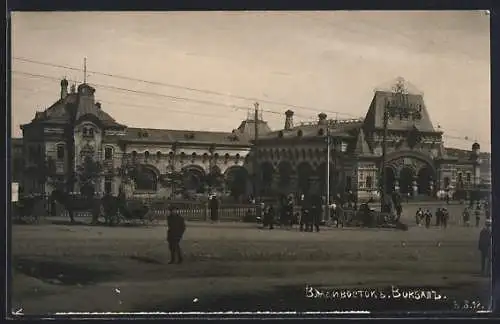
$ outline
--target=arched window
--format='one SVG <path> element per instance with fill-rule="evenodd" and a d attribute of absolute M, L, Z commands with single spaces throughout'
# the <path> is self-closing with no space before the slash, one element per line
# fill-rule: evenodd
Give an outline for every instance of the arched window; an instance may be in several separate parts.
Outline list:
<path fill-rule="evenodd" d="M 152 170 L 148 168 L 142 168 L 136 170 L 134 177 L 135 186 L 136 190 L 149 191 L 156 191 L 157 189 L 157 178 L 156 173 Z"/>
<path fill-rule="evenodd" d="M 105 152 L 104 156 L 105 160 L 111 160 L 113 157 L 113 148 L 108 146 L 109 147 L 105 147 Z"/>
<path fill-rule="evenodd" d="M 192 162 L 194 162 L 196 158 L 197 155 L 194 151 L 191 156 Z"/>
<path fill-rule="evenodd" d="M 373 181 L 372 176 L 367 176 L 366 179 L 366 188 L 370 188 L 368 189 L 372 188 L 373 184 Z"/>
<path fill-rule="evenodd" d="M 149 160 L 148 159 L 150 155 L 149 151 L 145 151 L 144 156 L 145 160 Z"/>
<path fill-rule="evenodd" d="M 203 162 L 205 163 L 208 159 L 208 153 L 204 153 L 202 159 Z"/>
<path fill-rule="evenodd" d="M 302 130 L 298 130 L 297 135 L 298 137 L 302 137 L 303 135 L 303 131 Z"/>
<path fill-rule="evenodd" d="M 65 156 L 65 145 L 63 144 L 58 144 L 57 147 L 57 159 L 60 160 L 64 160 Z"/>
<path fill-rule="evenodd" d="M 186 154 L 183 152 L 181 152 L 180 157 L 181 162 L 184 162 L 186 157 Z"/>
<path fill-rule="evenodd" d="M 159 150 L 158 152 L 157 150 L 156 157 L 158 161 L 161 160 L 162 154 Z"/>
<path fill-rule="evenodd" d="M 219 158 L 219 154 L 217 153 L 215 153 L 213 157 L 215 162 L 217 162 L 217 161 Z"/>
<path fill-rule="evenodd" d="M 230 156 L 227 152 L 224 157 L 225 163 L 228 163 Z"/>
<path fill-rule="evenodd" d="M 104 190 L 106 194 L 111 194 L 112 192 L 112 177 L 106 177 L 105 179 L 105 183 Z"/>
<path fill-rule="evenodd" d="M 132 151 L 131 154 L 133 160 L 136 160 L 137 156 L 137 151 Z"/>

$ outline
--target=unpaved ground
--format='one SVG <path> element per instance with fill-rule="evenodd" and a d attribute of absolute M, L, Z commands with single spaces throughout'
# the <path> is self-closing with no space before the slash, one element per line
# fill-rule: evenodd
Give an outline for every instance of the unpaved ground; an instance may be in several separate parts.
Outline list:
<path fill-rule="evenodd" d="M 169 265 L 164 225 L 137 228 L 48 225 L 15 225 L 12 232 L 13 272 L 13 310 L 23 309 L 24 314 L 44 314 L 58 312 L 202 311 L 241 310 L 332 310 L 341 307 L 372 307 L 374 301 L 358 301 L 355 305 L 338 302 L 306 299 L 304 286 L 348 288 L 387 289 L 390 285 L 431 288 L 448 297 L 448 304 L 433 305 L 410 302 L 397 307 L 449 309 L 453 300 L 457 309 L 466 299 L 487 306 L 489 293 L 489 279 L 478 275 L 478 263 L 477 239 L 480 229 L 455 226 L 447 229 L 412 227 L 408 232 L 385 230 L 351 229 L 326 229 L 318 233 L 303 233 L 276 229 L 272 231 L 258 229 L 255 225 L 223 223 L 219 224 L 190 223 L 182 245 L 186 259 L 183 265 Z M 392 305 L 386 301 L 377 309 L 388 308 Z"/>

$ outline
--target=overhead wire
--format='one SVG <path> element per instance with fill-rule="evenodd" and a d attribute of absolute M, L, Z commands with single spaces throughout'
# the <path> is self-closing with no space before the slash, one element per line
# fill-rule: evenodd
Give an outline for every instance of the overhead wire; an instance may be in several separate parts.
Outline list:
<path fill-rule="evenodd" d="M 137 104 L 125 103 L 113 101 L 105 100 L 98 100 L 103 103 L 111 104 L 141 108 L 156 108 L 160 109 L 164 107 Z M 197 116 L 203 116 L 213 118 L 221 118 L 221 115 L 212 114 L 208 114 L 196 112 L 192 112 L 183 110 L 174 110 L 170 108 L 167 108 L 168 111 Z M 449 139 L 458 140 L 464 142 L 475 142 L 467 138 L 467 136 L 463 137 L 454 136 L 446 134 L 443 134 L 443 137 Z M 38 92 L 40 90 L 35 90 L 27 88 L 17 87 L 13 87 L 19 90 Z M 54 77 L 35 74 L 35 76 L 38 77 L 47 77 L 48 79 L 55 80 L 59 81 L 59 79 Z M 26 73 L 30 76 L 34 75 L 30 73 Z M 481 142 L 490 144 L 490 143 L 483 141 Z M 20 73 L 22 72 L 14 71 L 13 72 Z M 241 107 L 247 110 L 248 108 Z M 24 71 L 22 74 L 24 75 Z"/>
<path fill-rule="evenodd" d="M 304 106 L 286 103 L 259 98 L 224 93 L 216 91 L 176 85 L 163 82 L 153 81 L 136 78 L 121 75 L 89 70 L 87 72 L 92 74 L 99 75 L 132 81 L 168 87 L 190 91 L 198 92 L 212 95 L 229 97 L 242 100 L 253 101 L 258 101 L 258 102 L 306 110 L 317 112 L 331 113 L 342 116 L 346 116 L 354 118 L 358 118 L 360 117 L 353 114 L 328 110 L 323 110 L 311 107 Z M 30 63 L 77 71 L 82 71 L 81 68 L 72 67 L 64 65 L 49 63 L 21 57 L 13 57 L 14 60 Z"/>
<path fill-rule="evenodd" d="M 249 111 L 250 107 L 243 106 L 239 105 L 229 104 L 204 100 L 195 99 L 186 97 L 175 96 L 154 92 L 139 90 L 130 89 L 126 88 L 102 84 L 92 82 L 88 84 L 104 89 L 132 93 L 139 95 L 145 95 L 161 97 L 179 101 L 179 100 L 214 106 L 223 107 L 227 107 L 232 109 Z M 27 76 L 37 78 L 47 79 L 60 81 L 59 78 L 42 74 L 39 74 L 22 71 L 12 70 L 13 73 Z M 276 111 L 264 109 L 260 109 L 261 112 L 265 112 L 282 116 L 282 113 Z M 79 82 L 78 80 L 68 79 L 68 81 L 75 82 Z M 303 117 L 303 115 L 298 115 L 299 117 Z"/>

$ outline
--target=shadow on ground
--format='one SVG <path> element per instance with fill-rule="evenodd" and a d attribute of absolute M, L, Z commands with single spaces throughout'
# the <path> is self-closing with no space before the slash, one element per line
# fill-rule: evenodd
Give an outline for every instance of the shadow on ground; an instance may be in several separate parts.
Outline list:
<path fill-rule="evenodd" d="M 112 270 L 106 269 L 90 269 L 85 265 L 72 264 L 56 261 L 42 261 L 31 259 L 17 259 L 13 261 L 13 270 L 23 274 L 43 281 L 47 283 L 58 285 L 89 285 L 98 282 L 102 282 L 110 280 L 119 273 Z"/>

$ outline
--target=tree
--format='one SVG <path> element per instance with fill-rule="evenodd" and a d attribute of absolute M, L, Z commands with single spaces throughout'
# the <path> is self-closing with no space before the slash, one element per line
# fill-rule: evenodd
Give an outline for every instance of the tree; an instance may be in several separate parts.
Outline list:
<path fill-rule="evenodd" d="M 238 168 L 233 173 L 232 171 L 228 180 L 228 187 L 231 193 L 231 196 L 236 199 L 240 197 L 242 195 L 246 193 L 247 181 L 247 176 L 246 171 L 242 168 Z"/>
<path fill-rule="evenodd" d="M 80 185 L 80 190 L 82 194 L 89 196 L 93 195 L 94 191 L 94 187 L 96 180 L 100 177 L 102 170 L 102 165 L 98 162 L 93 160 L 90 156 L 86 156 L 82 164 L 77 167 L 76 176 L 77 180 Z"/>
<path fill-rule="evenodd" d="M 214 167 L 210 171 L 205 177 L 204 182 L 208 184 L 209 188 L 219 190 L 221 190 L 223 186 L 224 180 L 223 176 L 218 168 Z"/>

